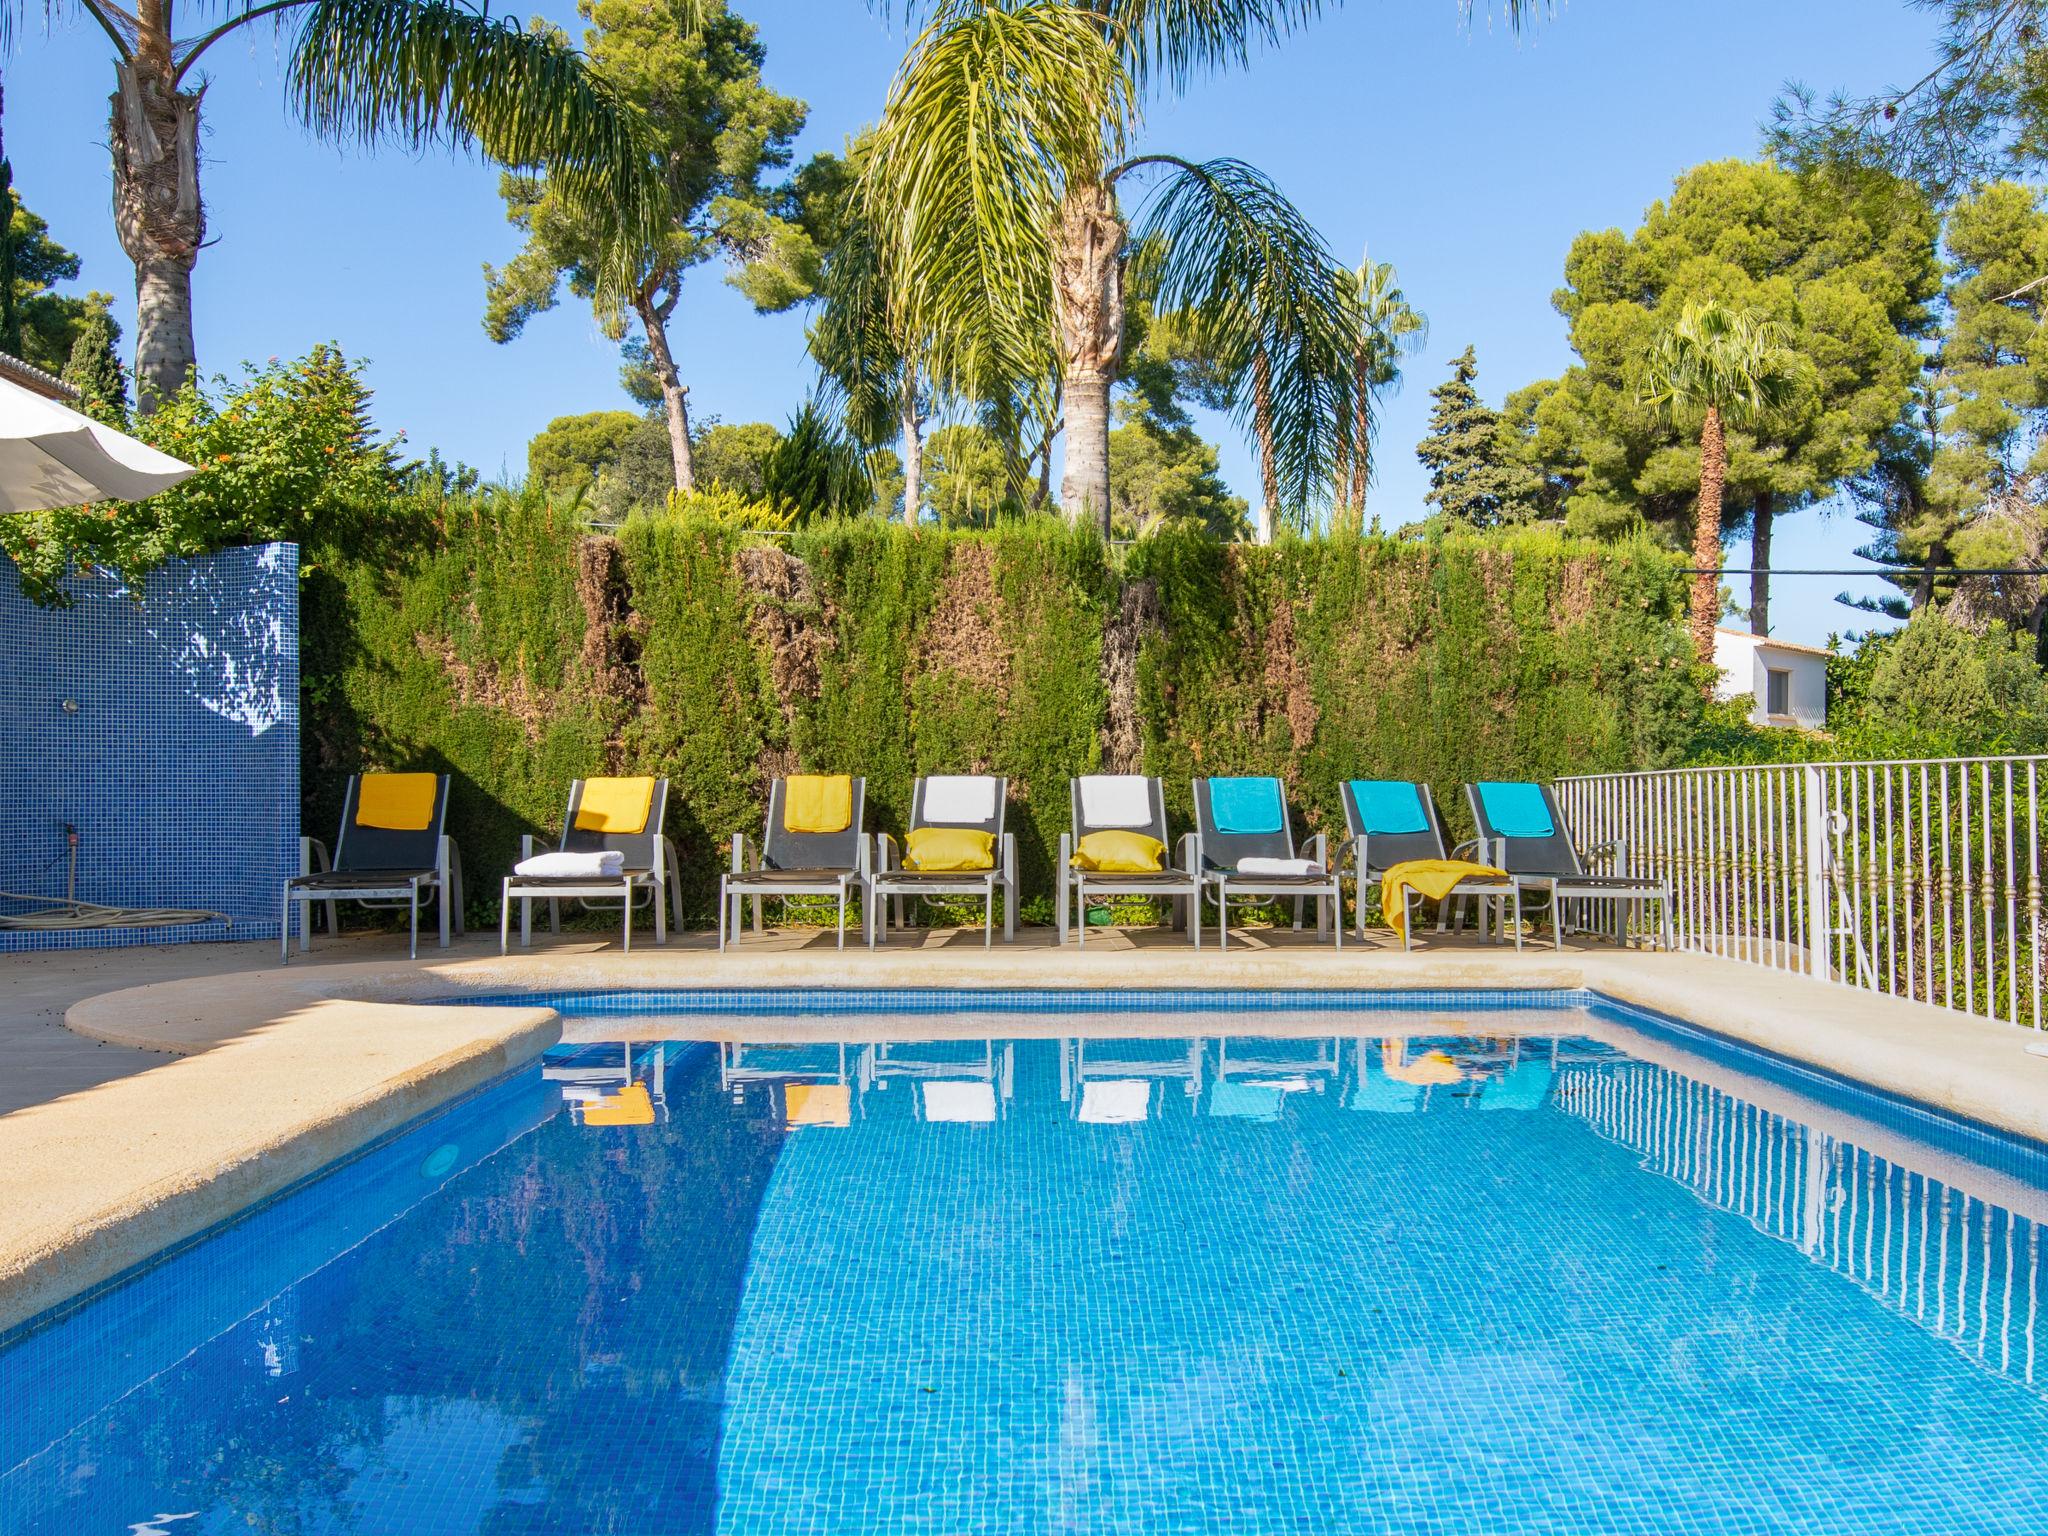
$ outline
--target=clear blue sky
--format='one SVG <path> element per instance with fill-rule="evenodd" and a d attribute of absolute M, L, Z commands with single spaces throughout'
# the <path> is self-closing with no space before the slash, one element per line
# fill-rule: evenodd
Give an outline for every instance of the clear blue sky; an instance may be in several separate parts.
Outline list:
<path fill-rule="evenodd" d="M 1499 26 L 1460 27 L 1455 0 L 1351 0 L 1243 70 L 1150 105 L 1144 143 L 1187 156 L 1237 155 L 1269 171 L 1349 259 L 1363 247 L 1397 264 L 1410 297 L 1431 319 L 1430 343 L 1385 414 L 1374 506 L 1389 528 L 1420 517 L 1425 480 L 1412 452 L 1446 360 L 1475 343 L 1488 399 L 1569 365 L 1565 328 L 1549 305 L 1570 240 L 1581 229 L 1632 225 L 1683 168 L 1756 150 L 1758 125 L 1786 79 L 1863 89 L 1919 75 L 1929 52 L 1929 18 L 1898 0 L 1724 0 L 1712 5 L 1575 0 L 1519 40 Z M 495 474 L 523 474 L 526 442 L 555 415 L 622 406 L 615 351 L 573 300 L 503 348 L 483 336 L 481 268 L 514 252 L 491 170 L 469 159 L 341 152 L 308 140 L 286 113 L 273 34 L 259 29 L 212 51 L 203 174 L 212 237 L 195 274 L 200 365 L 212 373 L 331 340 L 369 361 L 379 425 Z M 86 262 L 82 285 L 115 292 L 124 328 L 132 311 L 132 272 L 113 237 L 105 141 L 112 71 L 104 38 L 88 20 L 67 19 L 46 35 L 36 18 L 22 27 L 6 70 L 5 139 L 20 194 Z M 905 40 L 859 0 L 738 0 L 763 33 L 769 82 L 812 106 L 802 150 L 830 149 L 878 113 Z M 800 316 L 758 317 L 707 268 L 686 291 L 674 333 L 694 408 L 729 421 L 785 420 L 809 378 Z M 1877 592 L 1881 583 L 1785 579 L 1773 586 L 1774 631 L 1809 643 L 1866 621 L 1832 601 L 1841 588 Z M 1773 564 L 1843 566 L 1868 532 L 1843 512 L 1785 520 Z M 1256 494 L 1252 458 L 1225 422 L 1215 422 L 1227 478 L 1240 493 Z M 556 2 L 546 14 L 575 28 L 571 8 Z"/>

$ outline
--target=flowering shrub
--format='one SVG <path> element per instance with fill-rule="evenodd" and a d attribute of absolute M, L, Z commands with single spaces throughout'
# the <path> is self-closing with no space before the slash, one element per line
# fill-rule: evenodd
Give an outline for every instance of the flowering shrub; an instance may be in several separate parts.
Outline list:
<path fill-rule="evenodd" d="M 300 360 L 246 366 L 240 381 L 217 378 L 210 393 L 195 380 L 127 428 L 134 436 L 200 469 L 182 484 L 141 502 L 104 504 L 0 518 L 0 545 L 20 567 L 24 589 L 38 602 L 61 603 L 63 577 L 78 564 L 109 568 L 137 588 L 150 568 L 169 558 L 199 555 L 227 546 L 276 540 L 297 541 L 309 563 L 323 551 L 359 547 L 363 533 L 394 516 L 399 472 L 392 442 L 377 442 L 368 419 L 369 394 L 354 363 L 324 345 Z"/>

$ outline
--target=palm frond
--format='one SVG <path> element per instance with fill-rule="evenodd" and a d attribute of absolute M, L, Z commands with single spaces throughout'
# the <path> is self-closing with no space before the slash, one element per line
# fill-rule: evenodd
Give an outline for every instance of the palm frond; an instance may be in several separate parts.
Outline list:
<path fill-rule="evenodd" d="M 1733 310 L 1719 300 L 1690 301 L 1660 334 L 1649 359 L 1641 401 L 1672 417 L 1702 413 L 1712 408 L 1736 423 L 1752 423 L 1785 405 L 1796 389 L 1804 363 L 1795 351 L 1789 330 L 1756 310 Z"/>
<path fill-rule="evenodd" d="M 1157 294 L 1160 308 L 1185 311 L 1192 316 L 1232 380 L 1231 403 L 1235 419 L 1250 424 L 1255 366 L 1262 357 L 1268 374 L 1274 463 L 1285 508 L 1300 516 L 1327 495 L 1352 397 L 1354 323 L 1344 294 L 1348 275 L 1316 230 L 1265 175 L 1240 161 L 1224 159 L 1197 164 L 1167 160 L 1174 173 L 1152 191 L 1133 230 L 1141 281 Z"/>
<path fill-rule="evenodd" d="M 620 210 L 621 224 L 654 239 L 659 228 L 659 182 L 649 134 L 639 111 L 598 78 L 556 30 L 544 26 L 522 29 L 513 19 L 492 17 L 446 0 L 317 0 L 300 12 L 289 64 L 291 99 L 312 130 L 329 138 L 396 142 L 406 147 L 474 147 L 508 168 L 543 167 L 573 194 Z"/>
<path fill-rule="evenodd" d="M 1048 4 L 1008 7 L 947 5 L 918 39 L 892 87 L 863 182 L 863 199 L 877 230 L 900 330 L 928 339 L 928 365 L 939 384 L 972 393 L 989 381 L 1049 376 L 1054 364 L 1050 316 L 1053 224 L 1064 190 L 1072 181 L 1093 179 L 1121 141 L 1132 112 L 1131 79 L 1103 36 L 1099 18 L 1079 8 Z"/>
<path fill-rule="evenodd" d="M 884 441 L 895 431 L 908 349 L 892 323 L 891 304 L 881 250 L 872 223 L 855 213 L 826 258 L 819 290 L 823 303 L 808 336 L 809 349 L 821 375 L 818 393 L 821 407 L 836 411 L 856 437 L 866 444 Z"/>
<path fill-rule="evenodd" d="M 1109 7 L 1110 22 L 1128 69 L 1141 86 L 1161 79 L 1179 89 L 1200 74 L 1247 65 L 1256 47 L 1277 44 L 1296 27 L 1318 16 L 1323 8 L 1321 0 L 1118 0 Z"/>

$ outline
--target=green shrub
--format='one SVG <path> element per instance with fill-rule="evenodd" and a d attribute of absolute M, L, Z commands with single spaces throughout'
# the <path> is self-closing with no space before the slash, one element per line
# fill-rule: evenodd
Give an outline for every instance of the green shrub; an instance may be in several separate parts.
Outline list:
<path fill-rule="evenodd" d="M 432 510 L 431 538 L 406 561 L 363 558 L 322 573 L 307 591 L 307 816 L 317 831 L 332 823 L 343 775 L 365 764 L 443 768 L 457 773 L 455 822 L 481 909 L 523 830 L 554 832 L 570 776 L 602 770 L 666 773 L 689 910 L 706 921 L 733 832 L 759 837 L 768 780 L 799 769 L 866 775 L 872 829 L 902 833 L 912 778 L 921 773 L 989 771 L 1010 776 L 1027 916 L 1046 918 L 1071 774 L 1145 770 L 1165 776 L 1173 814 L 1185 821 L 1194 774 L 1272 771 L 1287 780 L 1312 829 L 1340 830 L 1336 783 L 1364 773 L 1427 779 L 1455 817 L 1455 786 L 1469 777 L 1645 766 L 1670 762 L 1698 729 L 1699 677 L 1688 661 L 1676 560 L 1644 545 L 1594 546 L 1544 531 L 1416 544 L 1356 537 L 1255 548 L 1170 532 L 1139 542 L 1117 562 L 1096 536 L 1049 517 L 956 532 L 852 518 L 769 538 L 690 511 L 631 519 L 615 541 L 577 533 L 536 494 L 451 500 Z"/>
<path fill-rule="evenodd" d="M 0 517 L 0 544 L 20 567 L 25 591 L 40 603 L 62 602 L 62 579 L 77 564 L 106 567 L 137 588 L 152 567 L 169 558 L 206 554 L 224 546 L 280 540 L 297 542 L 309 567 L 339 547 L 365 554 L 380 537 L 405 532 L 401 515 L 412 508 L 395 496 L 398 472 L 391 445 L 376 442 L 368 422 L 369 394 L 354 365 L 333 348 L 317 347 L 306 359 L 247 368 L 241 381 L 215 380 L 212 392 L 192 380 L 148 416 L 123 424 L 132 434 L 200 470 L 182 483 L 145 501 Z"/>

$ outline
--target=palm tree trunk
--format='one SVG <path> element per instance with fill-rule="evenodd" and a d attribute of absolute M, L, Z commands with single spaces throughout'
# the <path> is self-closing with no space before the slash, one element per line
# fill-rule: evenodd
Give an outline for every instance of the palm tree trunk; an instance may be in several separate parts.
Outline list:
<path fill-rule="evenodd" d="M 1256 537 L 1258 544 L 1269 545 L 1273 542 L 1279 498 L 1277 476 L 1274 458 L 1270 362 L 1262 346 L 1253 359 L 1254 393 L 1254 427 L 1259 449 L 1261 481 L 1261 503 L 1257 518 Z"/>
<path fill-rule="evenodd" d="M 1063 354 L 1066 446 L 1061 498 L 1069 520 L 1091 519 L 1106 539 L 1110 531 L 1109 402 L 1124 335 L 1123 252 L 1126 231 L 1111 187 L 1101 182 L 1071 186 L 1061 206 L 1053 278 L 1057 327 Z"/>
<path fill-rule="evenodd" d="M 1352 508 L 1349 502 L 1350 450 L 1348 427 L 1340 420 L 1340 428 L 1335 445 L 1332 486 L 1332 511 L 1330 523 L 1332 532 L 1356 531 Z"/>
<path fill-rule="evenodd" d="M 165 0 L 150 0 L 139 8 L 137 46 L 133 57 L 117 65 L 117 90 L 113 97 L 110 128 L 117 234 L 136 271 L 137 305 L 135 359 L 138 410 L 145 414 L 184 385 L 196 366 L 190 276 L 205 235 L 205 220 L 198 180 L 198 120 L 203 91 L 177 90 L 169 36 L 169 7 Z"/>
<path fill-rule="evenodd" d="M 1693 554 L 1695 570 L 1691 603 L 1690 626 L 1698 660 L 1711 666 L 1714 650 L 1714 635 L 1719 613 L 1719 576 L 1722 512 L 1726 467 L 1726 446 L 1720 411 L 1711 407 L 1707 409 L 1701 435 L 1701 470 Z"/>
<path fill-rule="evenodd" d="M 920 520 L 922 488 L 922 420 L 917 401 L 915 371 L 906 367 L 899 396 L 899 419 L 903 441 L 904 499 L 903 517 L 906 524 L 914 528 Z"/>
<path fill-rule="evenodd" d="M 665 300 L 656 301 L 651 290 L 644 290 L 634 298 L 634 308 L 646 336 L 650 358 L 662 395 L 671 447 L 675 489 L 687 495 L 695 490 L 693 456 L 687 409 L 687 388 L 683 385 L 666 334 L 666 321 L 676 301 L 673 289 Z"/>
<path fill-rule="evenodd" d="M 1753 506 L 1752 563 L 1750 617 L 1752 634 L 1768 636 L 1769 572 L 1774 512 L 1772 494 L 1767 491 L 1758 491 L 1755 496 Z"/>
<path fill-rule="evenodd" d="M 1367 495 L 1369 490 L 1371 442 L 1371 397 L 1369 391 L 1366 353 L 1360 351 L 1355 358 L 1353 416 L 1351 431 L 1351 479 L 1349 499 L 1360 528 L 1364 528 Z"/>

